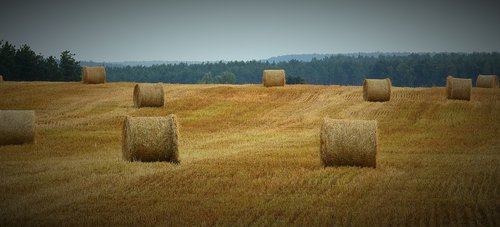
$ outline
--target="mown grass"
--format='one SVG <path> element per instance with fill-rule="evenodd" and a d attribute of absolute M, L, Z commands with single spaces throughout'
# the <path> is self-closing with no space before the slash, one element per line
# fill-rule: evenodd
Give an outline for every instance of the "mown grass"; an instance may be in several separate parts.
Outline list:
<path fill-rule="evenodd" d="M 166 104 L 164 108 L 133 108 L 132 95 L 134 83 L 112 83 L 101 85 L 85 85 L 77 83 L 17 83 L 7 82 L 0 85 L 0 109 L 35 109 L 37 117 L 36 144 L 0 146 L 0 225 L 180 225 L 355 225 L 360 226 L 383 225 L 500 225 L 500 90 L 474 89 L 471 102 L 445 100 L 445 88 L 394 88 L 391 101 L 383 103 L 363 103 L 361 87 L 296 85 L 278 88 L 265 88 L 259 85 L 165 85 Z M 322 168 L 319 159 L 319 132 L 321 121 L 324 116 L 348 119 L 376 119 L 379 123 L 379 149 L 377 169 L 348 167 Z M 121 159 L 121 125 L 125 116 L 163 116 L 171 113 L 177 114 L 180 126 L 180 165 L 165 163 L 129 163 Z"/>

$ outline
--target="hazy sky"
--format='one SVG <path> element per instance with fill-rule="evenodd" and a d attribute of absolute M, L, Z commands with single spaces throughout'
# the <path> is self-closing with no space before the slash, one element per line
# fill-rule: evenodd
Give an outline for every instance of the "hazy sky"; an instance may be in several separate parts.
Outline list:
<path fill-rule="evenodd" d="M 111 61 L 138 60 L 239 60 L 262 59 L 278 55 L 312 53 L 391 52 L 444 52 L 500 51 L 500 0 L 427 0 L 421 1 L 399 0 L 269 0 L 265 1 L 257 0 L 238 1 L 234 0 L 207 0 L 203 1 L 185 0 L 174 1 L 82 0 L 2 0 L 0 7 L 0 38 L 18 45 L 27 43 L 38 54 L 59 56 L 61 50 L 70 50 L 78 60 Z"/>

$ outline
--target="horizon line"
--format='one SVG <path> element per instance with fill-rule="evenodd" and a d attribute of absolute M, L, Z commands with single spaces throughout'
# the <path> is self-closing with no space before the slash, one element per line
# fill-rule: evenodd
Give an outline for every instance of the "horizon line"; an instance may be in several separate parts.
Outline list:
<path fill-rule="evenodd" d="M 413 54 L 465 54 L 488 53 L 500 53 L 500 51 L 438 51 L 434 52 L 420 51 L 377 51 L 375 52 L 355 52 L 333 53 L 320 53 L 298 54 L 288 54 L 273 56 L 267 58 L 261 59 L 235 59 L 229 60 L 225 59 L 213 60 L 157 60 L 159 59 L 151 60 L 113 60 L 109 61 L 89 60 L 84 60 L 78 59 L 77 61 L 81 62 L 104 63 L 116 63 L 139 62 L 163 62 L 186 63 L 203 63 L 226 62 L 238 62 L 261 61 L 269 61 L 269 59 L 282 57 L 293 56 L 321 55 L 324 55 L 324 57 L 339 55 L 370 55 L 374 54 L 385 55 L 408 54 L 408 55 Z"/>

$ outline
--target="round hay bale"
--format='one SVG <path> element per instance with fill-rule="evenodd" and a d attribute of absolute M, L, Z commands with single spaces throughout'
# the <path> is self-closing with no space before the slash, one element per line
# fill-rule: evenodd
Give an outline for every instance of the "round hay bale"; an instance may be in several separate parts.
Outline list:
<path fill-rule="evenodd" d="M 388 78 L 384 79 L 365 79 L 363 83 L 363 97 L 365 101 L 377 101 L 382 102 L 389 101 L 391 96 L 391 86 L 392 88 L 391 80 Z"/>
<path fill-rule="evenodd" d="M 447 75 L 446 82 L 446 95 L 449 100 L 451 97 L 452 85 L 452 81 L 454 77 L 450 75 L 448 77 Z"/>
<path fill-rule="evenodd" d="M 101 66 L 99 67 L 91 67 L 86 66 L 82 67 L 82 82 L 86 84 L 98 84 L 105 83 L 106 81 L 106 73 L 105 68 Z"/>
<path fill-rule="evenodd" d="M 448 83 L 447 84 L 447 93 L 448 99 L 465 100 L 469 101 L 471 97 L 472 84 L 472 80 L 471 79 L 451 78 L 450 78 Z"/>
<path fill-rule="evenodd" d="M 499 80 L 497 75 L 479 75 L 477 78 L 476 83 L 476 87 L 485 88 L 498 88 L 499 86 Z"/>
<path fill-rule="evenodd" d="M 134 104 L 136 108 L 145 107 L 160 107 L 164 106 L 164 91 L 163 86 L 160 82 L 159 84 L 136 84 L 134 88 L 133 97 Z"/>
<path fill-rule="evenodd" d="M 262 80 L 263 84 L 265 87 L 278 86 L 285 86 L 286 82 L 285 70 L 264 70 L 263 73 Z"/>
<path fill-rule="evenodd" d="M 24 144 L 25 143 L 33 143 L 35 138 L 35 112 L 31 110 L 0 110 L 0 145 Z"/>
<path fill-rule="evenodd" d="M 122 136 L 122 152 L 124 160 L 131 161 L 140 161 L 144 162 L 163 161 L 178 163 L 178 130 L 176 116 L 172 114 L 165 117 L 127 117 L 124 122 Z"/>
<path fill-rule="evenodd" d="M 323 166 L 345 166 L 376 167 L 377 145 L 377 122 L 373 120 L 345 120 L 324 118 L 320 134 L 320 155 Z"/>

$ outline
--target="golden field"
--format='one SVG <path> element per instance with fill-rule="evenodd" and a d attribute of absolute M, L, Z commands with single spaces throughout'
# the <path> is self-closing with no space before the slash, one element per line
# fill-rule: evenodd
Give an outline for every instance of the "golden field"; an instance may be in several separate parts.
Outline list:
<path fill-rule="evenodd" d="M 0 146 L 0 226 L 25 225 L 256 225 L 312 226 L 321 225 L 385 226 L 390 225 L 434 225 L 500 226 L 500 90 L 473 88 L 471 102 L 446 100 L 444 88 L 393 88 L 391 101 L 383 103 L 363 102 L 362 87 L 300 85 L 266 88 L 260 85 L 164 85 L 166 105 L 162 108 L 134 108 L 132 98 L 134 83 L 112 83 L 96 85 L 85 85 L 80 83 L 6 82 L 0 85 L 0 109 L 32 109 L 36 111 L 36 140 L 35 144 Z M 373 119 L 378 121 L 379 150 L 376 169 L 351 167 L 325 168 L 320 165 L 320 128 L 323 117 L 347 119 Z M 179 164 L 126 162 L 121 157 L 121 127 L 125 116 L 164 116 L 173 112 L 178 116 L 180 136 Z"/>

